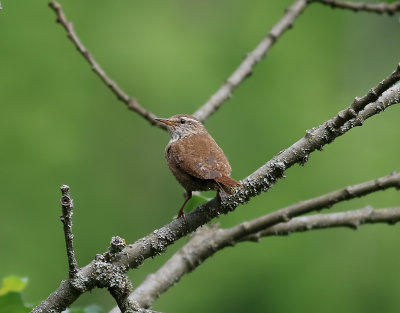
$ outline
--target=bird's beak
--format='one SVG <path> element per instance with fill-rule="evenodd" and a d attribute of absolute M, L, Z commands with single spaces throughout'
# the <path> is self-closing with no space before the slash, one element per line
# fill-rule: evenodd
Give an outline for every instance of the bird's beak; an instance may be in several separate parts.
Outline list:
<path fill-rule="evenodd" d="M 173 123 L 171 120 L 163 118 L 155 118 L 156 121 L 163 123 L 167 125 L 172 126 L 174 125 L 174 121 Z"/>

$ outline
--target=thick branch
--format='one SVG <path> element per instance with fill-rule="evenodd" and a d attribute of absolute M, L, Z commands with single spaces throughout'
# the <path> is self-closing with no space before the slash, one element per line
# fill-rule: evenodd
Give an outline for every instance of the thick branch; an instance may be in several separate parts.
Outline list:
<path fill-rule="evenodd" d="M 68 21 L 64 13 L 60 4 L 56 1 L 52 1 L 48 4 L 55 12 L 57 15 L 57 20 L 64 28 L 67 31 L 68 37 L 74 44 L 78 50 L 87 61 L 91 65 L 92 69 L 111 90 L 117 97 L 117 98 L 125 103 L 129 109 L 133 110 L 152 124 L 157 126 L 163 129 L 166 129 L 165 125 L 156 121 L 155 120 L 156 116 L 152 113 L 143 108 L 137 101 L 137 100 L 130 97 L 110 78 L 95 60 L 89 51 L 85 47 L 81 42 L 79 38 L 75 32 L 72 22 Z"/>
<path fill-rule="evenodd" d="M 351 2 L 349 1 L 325 0 L 324 0 L 309 0 L 309 2 L 316 2 L 327 5 L 331 6 L 333 8 L 349 9 L 356 12 L 360 11 L 364 11 L 376 13 L 381 14 L 386 13 L 390 15 L 400 11 L 400 1 L 398 1 L 391 3 L 384 2 L 376 3 Z"/>
<path fill-rule="evenodd" d="M 60 201 L 62 206 L 62 215 L 60 218 L 64 226 L 64 232 L 69 268 L 69 278 L 72 279 L 74 278 L 78 271 L 78 267 L 73 246 L 73 242 L 74 236 L 72 230 L 72 219 L 74 206 L 73 203 L 73 199 L 70 197 L 69 186 L 63 184 L 60 188 L 62 192 L 62 196 Z"/>
<path fill-rule="evenodd" d="M 275 226 L 269 227 L 272 225 L 285 225 L 290 223 L 281 223 L 290 219 L 296 216 L 330 207 L 339 202 L 356 198 L 378 191 L 394 187 L 400 190 L 400 174 L 394 172 L 389 175 L 356 185 L 346 187 L 315 198 L 300 202 L 228 229 L 208 228 L 199 230 L 186 245 L 176 252 L 158 271 L 151 275 L 148 275 L 144 282 L 134 290 L 130 297 L 133 300 L 138 302 L 141 307 L 150 307 L 157 298 L 179 280 L 185 274 L 193 270 L 216 252 L 221 250 L 226 247 L 234 245 L 236 242 L 248 240 L 257 240 L 262 236 L 271 234 L 270 229 L 275 229 Z M 112 312 L 114 313 L 119 312 L 117 307 Z M 294 225 L 300 225 L 299 221 Z M 387 222 L 392 221 L 389 218 Z"/>
<path fill-rule="evenodd" d="M 219 109 L 223 102 L 231 97 L 233 92 L 244 79 L 250 76 L 255 65 L 261 61 L 268 51 L 285 31 L 293 26 L 294 21 L 301 13 L 307 5 L 307 0 L 296 0 L 293 5 L 286 10 L 284 15 L 281 19 L 270 31 L 267 35 L 258 45 L 254 50 L 247 54 L 245 58 L 239 66 L 219 89 L 218 91 L 211 96 L 207 102 L 196 111 L 193 115 L 203 122 L 212 114 Z"/>
<path fill-rule="evenodd" d="M 278 179 L 283 177 L 286 169 L 297 163 L 304 164 L 307 160 L 311 152 L 321 148 L 325 145 L 330 143 L 336 138 L 344 134 L 354 126 L 358 126 L 357 122 L 349 127 L 336 128 L 332 123 L 332 119 L 306 133 L 306 135 L 290 147 L 284 150 L 244 180 L 241 188 L 233 195 L 223 199 L 221 204 L 214 198 L 186 215 L 186 219 L 175 220 L 145 237 L 126 247 L 122 252 L 118 254 L 113 262 L 115 266 L 136 268 L 146 259 L 161 253 L 171 244 L 180 238 L 202 226 L 220 214 L 233 210 L 240 204 L 248 201 L 262 191 L 267 191 Z M 380 112 L 389 105 L 400 102 L 400 85 L 395 85 L 384 93 L 376 102 L 370 104 L 366 110 L 360 110 L 354 119 L 344 117 L 342 124 L 349 123 L 358 118 L 364 120 Z M 40 312 L 44 310 L 50 310 L 58 306 L 61 302 L 67 305 L 70 300 L 60 299 L 60 295 L 70 292 L 75 292 L 71 285 L 61 285 L 69 290 L 57 290 L 50 295 L 48 299 L 35 308 L 32 312 Z M 95 287 L 95 283 L 92 279 L 95 261 L 93 261 L 79 271 L 80 283 L 85 287 L 82 292 L 90 290 Z M 398 67 L 396 72 L 400 71 Z"/>

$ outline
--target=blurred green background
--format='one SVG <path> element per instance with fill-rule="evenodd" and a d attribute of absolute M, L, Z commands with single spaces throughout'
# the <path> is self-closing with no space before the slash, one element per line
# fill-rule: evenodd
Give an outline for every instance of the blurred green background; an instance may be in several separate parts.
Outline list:
<path fill-rule="evenodd" d="M 60 184 L 70 184 L 76 208 L 74 218 L 75 245 L 78 261 L 82 266 L 106 250 L 113 235 L 120 235 L 130 243 L 169 222 L 177 212 L 183 200 L 183 190 L 170 173 L 163 156 L 169 136 L 126 108 L 94 74 L 69 40 L 45 1 L 3 1 L 0 16 L 0 144 L 0 278 L 11 274 L 30 277 L 24 298 L 32 304 L 44 299 L 67 277 L 67 264 L 60 215 Z M 400 31 L 399 14 L 392 17 L 338 10 L 313 3 L 296 21 L 293 29 L 286 33 L 222 108 L 206 121 L 206 126 L 228 156 L 236 179 L 242 179 L 305 134 L 305 130 L 326 121 L 393 71 L 400 58 Z M 179 113 L 192 113 L 207 100 L 280 18 L 291 1 L 186 0 L 156 1 L 70 1 L 61 1 L 68 19 L 72 21 L 80 38 L 104 69 L 125 91 L 158 116 L 166 117 Z M 167 312 L 398 312 L 400 307 L 398 267 L 400 226 L 375 225 L 362 227 L 356 232 L 346 229 L 323 230 L 264 240 L 257 244 L 245 243 L 218 253 L 162 296 L 152 308 Z M 399 131 L 400 105 L 396 105 L 340 138 L 320 152 L 314 152 L 305 167 L 294 166 L 270 192 L 261 195 L 232 213 L 217 219 L 224 228 L 285 206 L 345 186 L 385 175 L 394 170 L 399 171 Z M 377 208 L 399 205 L 399 192 L 390 190 L 336 206 L 333 210 L 357 209 L 369 204 Z M 138 269 L 129 272 L 135 286 L 188 240 L 182 239 L 162 256 L 148 260 Z M 73 306 L 98 303 L 108 311 L 115 303 L 106 291 L 98 289 L 81 297 Z"/>

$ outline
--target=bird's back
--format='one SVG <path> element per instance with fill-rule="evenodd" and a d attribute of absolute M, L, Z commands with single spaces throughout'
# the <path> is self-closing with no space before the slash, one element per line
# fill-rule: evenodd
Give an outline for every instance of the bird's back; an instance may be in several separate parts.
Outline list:
<path fill-rule="evenodd" d="M 214 179 L 225 176 L 229 176 L 231 172 L 231 167 L 224 153 L 211 136 L 203 133 L 204 134 L 195 134 L 169 143 L 166 149 L 166 158 L 169 164 L 179 167 L 179 169 L 190 175 L 200 179 Z"/>

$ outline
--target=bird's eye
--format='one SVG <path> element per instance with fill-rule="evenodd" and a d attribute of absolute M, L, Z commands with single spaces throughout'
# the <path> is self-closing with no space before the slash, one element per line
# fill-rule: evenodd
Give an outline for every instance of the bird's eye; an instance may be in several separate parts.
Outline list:
<path fill-rule="evenodd" d="M 181 124 L 185 124 L 186 120 L 185 119 L 181 119 L 180 122 Z"/>

